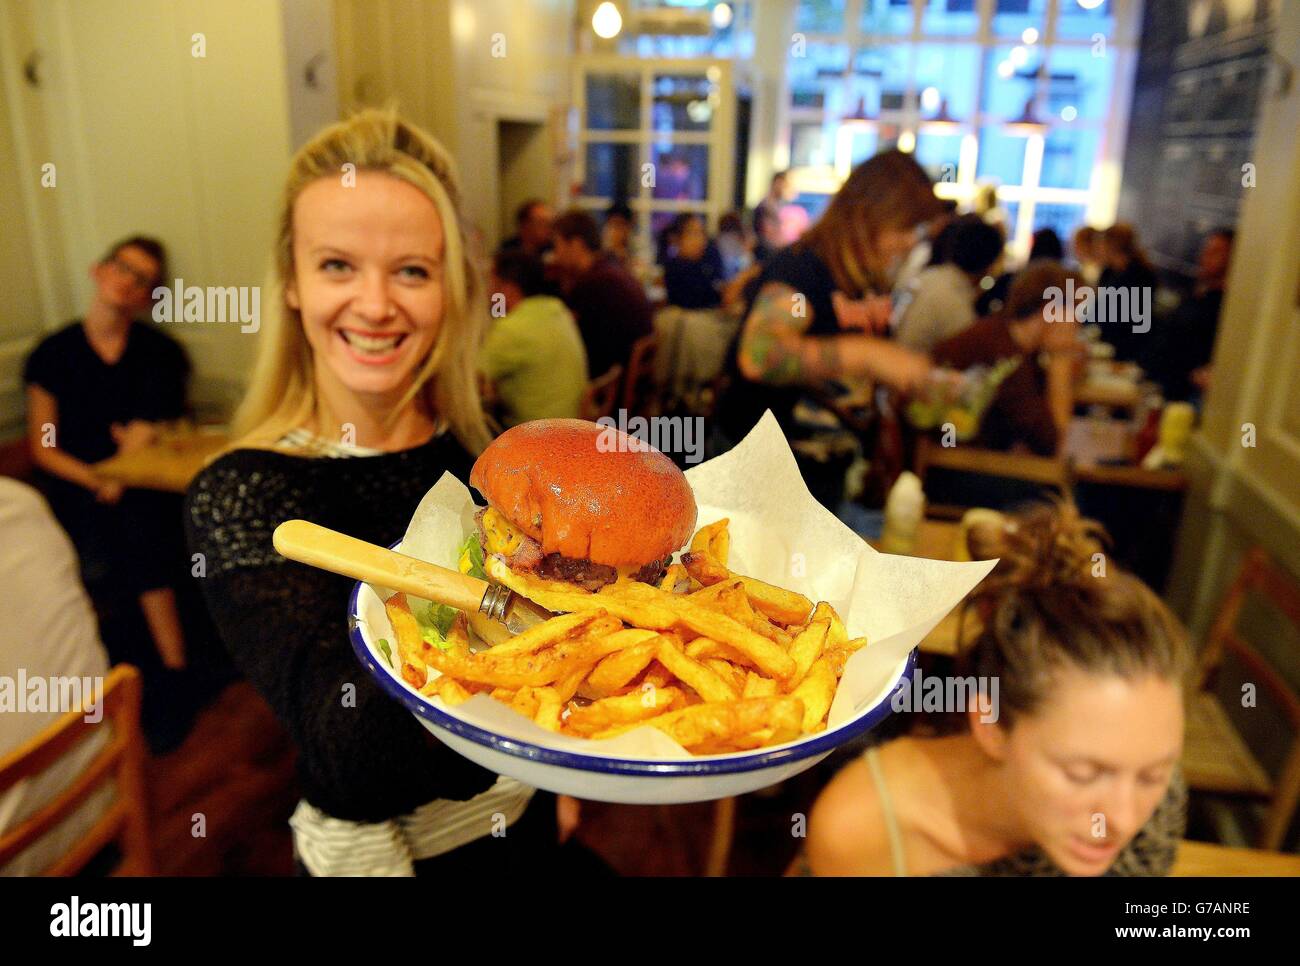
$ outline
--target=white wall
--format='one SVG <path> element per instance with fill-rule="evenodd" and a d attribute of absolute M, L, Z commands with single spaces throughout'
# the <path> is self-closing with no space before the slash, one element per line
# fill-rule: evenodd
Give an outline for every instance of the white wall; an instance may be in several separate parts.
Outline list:
<path fill-rule="evenodd" d="M 1246 547 L 1261 545 L 1300 580 L 1300 400 L 1300 259 L 1300 143 L 1294 135 L 1300 127 L 1300 82 L 1293 82 L 1284 94 L 1271 89 L 1261 98 L 1253 156 L 1259 173 L 1256 186 L 1244 192 L 1215 351 L 1213 381 L 1199 432 L 1193 438 L 1188 468 L 1192 481 L 1171 582 L 1171 597 L 1196 632 L 1204 630 Z M 1273 49 L 1293 61 L 1300 46 L 1300 3 L 1280 6 Z M 1284 658 L 1293 671 L 1297 661 L 1293 651 Z"/>
<path fill-rule="evenodd" d="M 292 149 L 296 150 L 324 127 L 338 119 L 337 61 L 332 0 L 280 0 Z"/>
<path fill-rule="evenodd" d="M 36 271 L 43 331 L 56 328 L 85 309 L 92 291 L 86 270 L 115 238 L 139 232 L 157 235 L 169 248 L 174 276 L 196 285 L 253 286 L 263 283 L 273 241 L 276 200 L 289 155 L 290 141 L 280 6 L 263 0 L 50 0 L 42 4 L 5 5 L 0 12 L 6 22 L 4 60 L 21 63 L 33 48 L 44 52 L 40 89 L 23 88 L 8 68 L 3 92 L 15 121 L 14 140 L 28 232 L 13 243 L 29 247 L 45 272 Z M 233 325 L 179 323 L 172 331 L 185 342 L 197 369 L 196 392 L 200 402 L 228 404 L 237 397 L 256 341 Z M 32 307 L 32 296 L 5 285 L 0 294 L 0 334 L 16 331 Z M 39 188 L 39 165 L 48 160 L 57 165 L 57 188 Z M 202 33 L 207 56 L 193 57 L 193 34 Z M 17 372 L 10 366 L 0 371 L 10 392 Z"/>
<path fill-rule="evenodd" d="M 403 114 L 442 141 L 456 157 L 469 209 L 490 248 L 498 239 L 497 120 L 549 121 L 553 107 L 568 103 L 573 31 L 573 0 L 336 0 L 341 110 L 345 113 L 360 106 L 396 103 Z M 565 195 L 557 169 L 549 182 L 556 201 Z"/>
<path fill-rule="evenodd" d="M 459 114 L 460 142 L 457 155 L 471 212 L 493 247 L 498 240 L 496 233 L 502 201 L 498 192 L 497 119 L 547 121 L 553 106 L 568 103 L 572 60 L 573 0 L 534 0 L 523 5 L 515 0 L 453 0 L 452 34 L 457 56 L 456 96 L 454 102 Z M 568 185 L 558 184 L 559 172 L 551 179 L 552 201 L 565 198 Z"/>
<path fill-rule="evenodd" d="M 0 179 L 0 358 L 0 436 L 5 437 L 19 433 L 25 413 L 20 374 L 23 360 L 42 332 L 72 311 L 71 292 L 62 282 L 66 276 L 60 236 L 60 214 L 56 190 L 40 187 L 41 166 L 52 158 L 46 126 L 39 122 L 49 96 L 51 68 L 47 57 L 35 61 L 40 87 L 28 85 L 21 70 L 40 46 L 37 41 L 32 5 L 0 5 Z"/>
<path fill-rule="evenodd" d="M 795 0 L 769 0 L 756 5 L 754 13 L 755 57 L 747 69 L 753 98 L 745 196 L 747 207 L 754 207 L 767 194 L 773 173 L 788 164 L 788 147 L 779 143 L 786 86 L 785 73 L 795 21 Z"/>

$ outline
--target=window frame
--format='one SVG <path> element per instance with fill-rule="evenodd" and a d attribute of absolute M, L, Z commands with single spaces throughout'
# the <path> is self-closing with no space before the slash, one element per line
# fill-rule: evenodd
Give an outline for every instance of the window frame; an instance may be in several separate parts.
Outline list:
<path fill-rule="evenodd" d="M 1042 51 L 1043 67 L 1036 80 L 1032 102 L 1043 129 L 1035 133 L 1015 129 L 1014 120 L 993 116 L 984 110 L 983 98 L 991 51 L 1015 45 L 1018 38 L 994 33 L 995 0 L 977 0 L 978 27 L 971 35 L 926 35 L 921 31 L 926 0 L 911 1 L 912 22 L 910 35 L 881 35 L 860 30 L 866 0 L 846 0 L 843 32 L 836 34 L 794 32 L 806 44 L 835 44 L 849 47 L 848 66 L 839 81 L 844 87 L 844 104 L 849 104 L 854 64 L 863 49 L 904 44 L 908 51 L 908 75 L 902 110 L 881 111 L 876 119 L 848 123 L 875 127 L 879 142 L 910 138 L 912 151 L 920 133 L 961 137 L 960 159 L 951 180 L 943 179 L 936 184 L 936 194 L 966 205 L 990 179 L 977 180 L 980 129 L 1001 128 L 1007 136 L 1026 137 L 1025 158 L 1019 183 L 997 185 L 997 200 L 1019 204 L 1014 225 L 1010 225 L 1009 249 L 1017 258 L 1027 256 L 1038 204 L 1083 205 L 1087 223 L 1102 225 L 1112 222 L 1116 213 L 1143 0 L 1113 0 L 1110 35 L 1102 35 L 1111 72 L 1107 112 L 1102 118 L 1067 121 L 1046 111 L 1053 51 L 1094 47 L 1096 34 L 1088 37 L 1057 37 L 1057 25 L 1062 5 L 1073 0 L 1048 0 L 1036 46 Z M 792 107 L 788 65 L 782 72 L 782 93 L 778 104 L 776 169 L 789 168 L 793 187 L 801 194 L 833 194 L 848 175 L 848 166 L 838 150 L 844 123 L 825 108 Z M 939 126 L 922 118 L 917 70 L 919 46 L 977 46 L 974 110 L 969 118 Z M 1089 184 L 1083 188 L 1046 187 L 1040 184 L 1046 137 L 1060 129 L 1084 129 L 1099 133 Z M 835 130 L 835 157 L 831 165 L 789 167 L 792 126 L 817 121 Z"/>

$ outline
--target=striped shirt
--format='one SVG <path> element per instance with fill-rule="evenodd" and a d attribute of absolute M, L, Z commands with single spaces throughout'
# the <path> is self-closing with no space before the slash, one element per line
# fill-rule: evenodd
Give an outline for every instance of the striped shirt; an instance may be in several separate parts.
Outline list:
<path fill-rule="evenodd" d="M 490 833 L 500 835 L 523 814 L 535 790 L 503 775 L 490 789 L 464 802 L 435 800 L 395 819 L 380 823 L 361 823 L 332 818 L 302 799 L 290 819 L 295 851 L 302 864 L 314 876 L 414 876 L 413 861 L 441 855 Z"/>
<path fill-rule="evenodd" d="M 466 801 L 435 800 L 399 817 L 375 824 L 336 819 L 302 799 L 290 819 L 295 852 L 301 864 L 314 876 L 414 876 L 413 862 L 446 853 L 488 834 L 501 834 L 523 814 L 535 789 L 501 775 L 493 786 Z M 335 459 L 378 455 L 384 451 L 325 439 L 302 427 L 285 434 L 278 443 L 303 453 Z M 440 435 L 448 426 L 441 420 L 434 435 Z"/>

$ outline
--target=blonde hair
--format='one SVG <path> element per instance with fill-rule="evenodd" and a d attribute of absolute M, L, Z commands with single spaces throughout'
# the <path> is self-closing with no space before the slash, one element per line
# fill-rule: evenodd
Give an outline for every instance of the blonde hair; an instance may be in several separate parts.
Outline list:
<path fill-rule="evenodd" d="M 400 119 L 395 108 L 367 109 L 322 130 L 293 156 L 281 199 L 269 315 L 249 388 L 233 419 L 232 436 L 236 446 L 274 448 L 283 435 L 320 415 L 314 375 L 314 358 L 303 329 L 301 314 L 285 300 L 286 285 L 294 278 L 293 215 L 296 200 L 308 185 L 320 179 L 371 170 L 398 178 L 421 190 L 434 203 L 443 227 L 444 248 L 442 261 L 443 315 L 434 345 L 390 419 L 415 400 L 430 416 L 443 417 L 464 448 L 477 455 L 491 439 L 482 411 L 475 369 L 476 354 L 487 324 L 484 287 L 469 235 L 456 171 L 449 153 L 426 132 Z"/>

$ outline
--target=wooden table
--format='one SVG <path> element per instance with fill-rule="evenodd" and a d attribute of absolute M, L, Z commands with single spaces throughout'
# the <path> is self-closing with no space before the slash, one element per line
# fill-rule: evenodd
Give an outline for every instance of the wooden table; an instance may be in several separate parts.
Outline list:
<path fill-rule="evenodd" d="M 1146 469 L 1132 462 L 1133 434 L 1129 424 L 1119 421 L 1077 417 L 1070 422 L 1064 451 L 1071 463 L 1073 479 L 1086 483 L 1178 492 L 1187 488 L 1187 477 L 1177 469 Z"/>
<path fill-rule="evenodd" d="M 955 657 L 973 643 L 977 630 L 973 625 L 973 613 L 966 613 L 964 628 L 962 617 L 964 607 L 960 604 L 949 612 L 921 643 L 920 648 L 923 652 Z M 961 528 L 957 522 L 927 519 L 922 521 L 918 529 L 917 540 L 912 556 L 935 560 L 953 561 L 955 557 L 956 540 Z"/>
<path fill-rule="evenodd" d="M 917 540 L 912 556 L 935 560 L 952 561 L 956 559 L 955 549 L 957 537 L 960 531 L 960 524 L 953 521 L 924 519 L 918 527 Z"/>
<path fill-rule="evenodd" d="M 1055 458 L 1022 452 L 1005 452 L 964 444 L 945 448 L 932 438 L 924 437 L 917 447 L 917 472 L 932 468 L 1019 479 L 1061 488 L 1070 480 L 1093 484 L 1178 492 L 1186 489 L 1187 479 L 1181 471 L 1169 469 L 1149 470 L 1130 462 L 1133 449 L 1132 431 L 1126 422 L 1077 417 L 1069 425 L 1063 453 Z"/>
<path fill-rule="evenodd" d="M 1300 855 L 1230 847 L 1208 843 L 1182 840 L 1170 875 L 1178 877 L 1199 876 L 1300 876 Z"/>
<path fill-rule="evenodd" d="M 114 480 L 128 487 L 184 493 L 191 481 L 216 454 L 229 443 L 229 438 L 223 430 L 203 429 L 164 435 L 153 444 L 128 453 L 116 455 L 94 465 L 96 473 L 106 479 Z"/>

